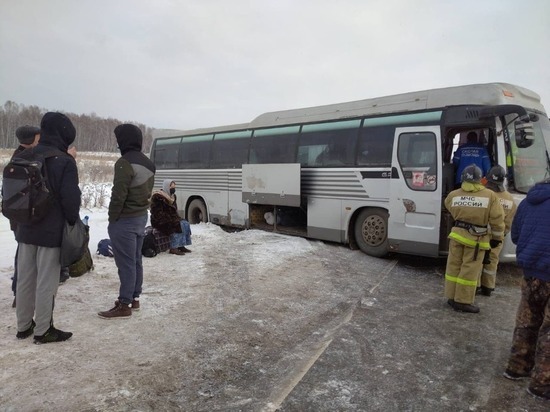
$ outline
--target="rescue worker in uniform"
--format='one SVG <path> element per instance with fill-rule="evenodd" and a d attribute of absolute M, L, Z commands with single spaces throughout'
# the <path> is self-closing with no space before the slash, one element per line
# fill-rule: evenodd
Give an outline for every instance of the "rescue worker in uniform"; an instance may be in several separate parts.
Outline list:
<path fill-rule="evenodd" d="M 473 164 L 463 170 L 461 178 L 461 187 L 451 192 L 445 200 L 445 206 L 455 221 L 454 225 L 449 236 L 450 242 L 445 277 L 445 296 L 448 300 L 448 304 L 455 310 L 472 313 L 479 313 L 479 308 L 473 305 L 478 281 L 483 264 L 484 251 L 495 247 L 502 243 L 504 232 L 504 213 L 498 198 L 494 192 L 484 187 L 481 183 L 482 173 L 480 168 Z M 491 232 L 488 231 L 488 223 L 491 227 Z"/>
<path fill-rule="evenodd" d="M 474 164 L 482 170 L 482 176 L 486 175 L 491 167 L 491 163 L 489 155 L 485 147 L 478 142 L 478 137 L 476 131 L 472 131 L 467 134 L 466 143 L 458 147 L 453 156 L 453 164 L 455 168 L 455 187 L 459 188 L 461 184 L 461 178 L 463 170 L 469 165 Z"/>
<path fill-rule="evenodd" d="M 510 232 L 513 219 L 516 213 L 517 207 L 511 194 L 505 189 L 504 184 L 506 173 L 504 169 L 499 164 L 490 169 L 486 177 L 487 182 L 485 186 L 496 194 L 504 211 L 504 225 L 505 223 L 504 237 Z M 485 258 L 482 272 L 476 293 L 486 296 L 490 296 L 495 287 L 497 270 L 499 261 L 499 256 L 503 246 L 503 242 L 500 245 L 485 252 Z"/>

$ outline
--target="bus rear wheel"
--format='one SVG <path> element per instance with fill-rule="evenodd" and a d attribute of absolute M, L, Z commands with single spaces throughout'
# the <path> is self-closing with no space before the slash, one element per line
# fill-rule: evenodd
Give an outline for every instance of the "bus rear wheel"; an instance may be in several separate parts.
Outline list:
<path fill-rule="evenodd" d="M 199 199 L 194 199 L 189 205 L 188 211 L 187 216 L 188 214 L 188 220 L 190 224 L 195 224 L 203 222 L 205 223 L 208 222 L 208 217 L 205 205 L 203 201 Z"/>
<path fill-rule="evenodd" d="M 364 209 L 358 215 L 355 223 L 354 232 L 356 241 L 360 249 L 365 253 L 371 256 L 379 257 L 383 257 L 387 255 L 389 250 L 388 245 L 388 215 L 387 211 L 380 209 Z"/>

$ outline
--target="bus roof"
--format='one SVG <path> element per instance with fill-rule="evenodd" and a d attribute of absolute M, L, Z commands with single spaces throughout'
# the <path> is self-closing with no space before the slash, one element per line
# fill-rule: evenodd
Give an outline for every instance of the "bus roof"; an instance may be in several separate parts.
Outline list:
<path fill-rule="evenodd" d="M 254 119 L 249 125 L 254 128 L 296 123 L 311 122 L 353 117 L 382 115 L 399 112 L 406 112 L 440 108 L 458 105 L 483 105 L 516 104 L 543 112 L 543 107 L 540 103 L 540 96 L 533 91 L 514 85 L 503 83 L 489 83 L 434 89 L 387 96 L 344 103 L 265 113 Z"/>
<path fill-rule="evenodd" d="M 544 113 L 544 109 L 540 102 L 540 95 L 528 89 L 507 83 L 487 83 L 426 90 L 348 102 L 296 109 L 264 113 L 253 119 L 250 123 L 246 123 L 184 131 L 171 130 L 166 133 L 154 133 L 159 137 L 169 137 L 204 134 L 233 130 L 242 130 L 340 119 L 411 112 L 433 109 L 440 109 L 448 106 L 465 105 L 487 105 L 514 104 Z"/>

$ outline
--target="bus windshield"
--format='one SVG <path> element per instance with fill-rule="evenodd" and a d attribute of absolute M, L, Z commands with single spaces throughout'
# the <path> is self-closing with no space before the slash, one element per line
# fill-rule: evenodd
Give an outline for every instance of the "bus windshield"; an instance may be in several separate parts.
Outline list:
<path fill-rule="evenodd" d="M 539 115 L 539 120 L 532 123 L 534 131 L 533 144 L 526 148 L 517 147 L 514 137 L 514 127 L 513 122 L 508 127 L 511 146 L 511 159 L 513 167 L 514 186 L 518 192 L 525 193 L 538 182 L 542 181 L 550 176 L 550 167 L 548 159 L 547 144 L 550 143 L 550 122 L 546 115 Z"/>

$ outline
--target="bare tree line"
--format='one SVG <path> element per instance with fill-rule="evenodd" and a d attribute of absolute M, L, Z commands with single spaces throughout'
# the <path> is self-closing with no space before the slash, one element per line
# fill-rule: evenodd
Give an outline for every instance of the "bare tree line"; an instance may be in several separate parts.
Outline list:
<path fill-rule="evenodd" d="M 71 120 L 76 128 L 77 134 L 75 145 L 79 151 L 100 152 L 113 152 L 117 151 L 117 146 L 114 134 L 114 128 L 118 125 L 125 122 L 112 118 L 104 118 L 98 117 L 95 113 L 89 114 L 77 114 L 64 112 Z M 49 110 L 44 109 L 34 105 L 27 106 L 13 102 L 8 100 L 4 105 L 0 107 L 0 148 L 14 148 L 18 146 L 18 142 L 14 133 L 18 127 L 24 125 L 30 125 L 39 127 L 42 116 Z M 143 151 L 148 152 L 151 146 L 153 129 L 139 123 L 131 122 L 140 128 L 143 134 Z"/>

